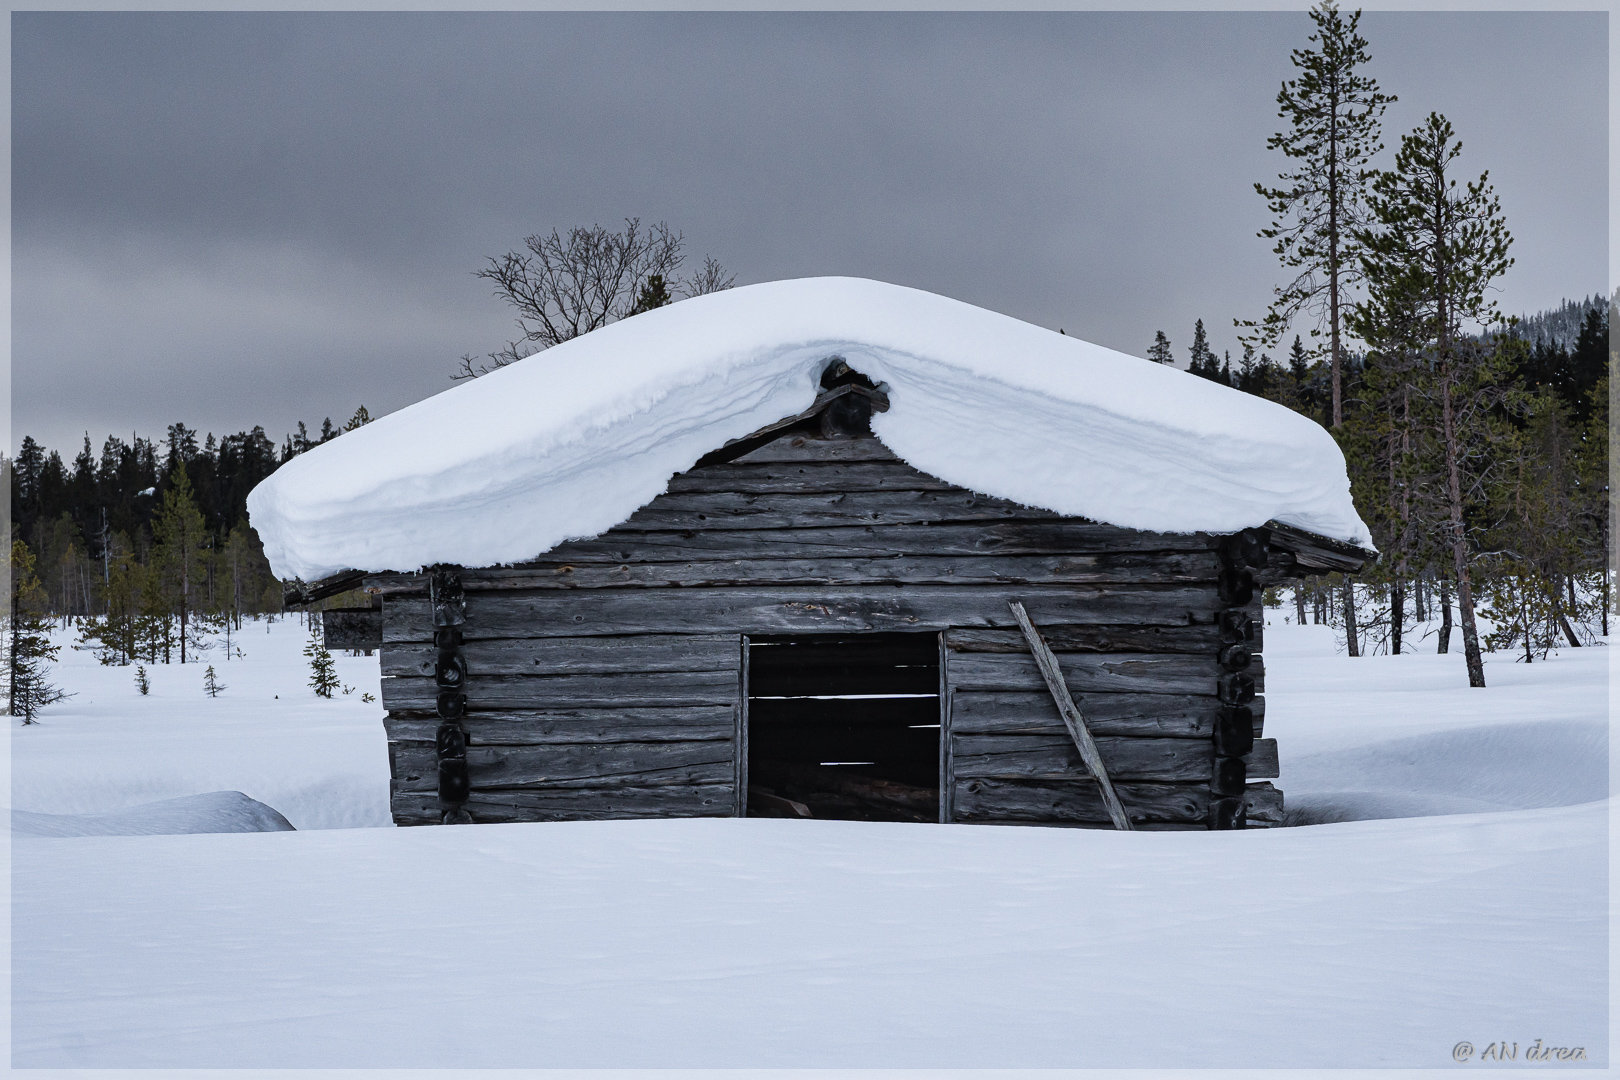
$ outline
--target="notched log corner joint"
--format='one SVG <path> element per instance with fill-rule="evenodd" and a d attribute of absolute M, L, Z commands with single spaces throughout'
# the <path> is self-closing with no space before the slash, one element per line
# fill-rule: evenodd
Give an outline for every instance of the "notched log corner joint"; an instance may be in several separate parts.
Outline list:
<path fill-rule="evenodd" d="M 1253 662 L 1252 644 L 1255 636 L 1254 618 L 1246 609 L 1253 601 L 1259 584 L 1255 572 L 1273 565 L 1271 528 L 1248 528 L 1220 540 L 1216 547 L 1221 563 L 1218 589 L 1221 602 L 1227 606 L 1214 615 L 1222 639 L 1216 657 L 1222 673 L 1217 679 L 1217 693 L 1221 703 L 1214 732 L 1209 827 L 1214 830 L 1238 829 L 1246 827 L 1247 757 L 1254 749 L 1253 712 L 1249 706 L 1256 698 L 1256 680 L 1246 672 Z"/>
<path fill-rule="evenodd" d="M 467 703 L 465 689 L 468 671 L 463 648 L 463 630 L 466 604 L 459 567 L 437 566 L 429 571 L 429 591 L 436 651 L 435 672 L 436 700 L 439 723 L 435 739 L 438 770 L 438 792 L 442 824 L 465 824 L 472 820 L 464 805 L 470 793 L 470 782 L 466 754 L 467 737 L 461 722 Z"/>

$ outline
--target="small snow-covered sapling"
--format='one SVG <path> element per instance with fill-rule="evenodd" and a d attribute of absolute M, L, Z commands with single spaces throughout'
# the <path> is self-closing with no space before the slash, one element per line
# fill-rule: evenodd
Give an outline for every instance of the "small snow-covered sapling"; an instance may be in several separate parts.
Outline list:
<path fill-rule="evenodd" d="M 138 665 L 135 675 L 135 680 L 136 686 L 140 694 L 144 696 L 149 694 L 150 688 L 148 677 L 144 665 Z"/>
<path fill-rule="evenodd" d="M 212 665 L 208 665 L 205 672 L 204 683 L 205 692 L 211 697 L 217 697 L 219 693 L 228 688 L 223 684 L 219 683 L 214 669 Z"/>

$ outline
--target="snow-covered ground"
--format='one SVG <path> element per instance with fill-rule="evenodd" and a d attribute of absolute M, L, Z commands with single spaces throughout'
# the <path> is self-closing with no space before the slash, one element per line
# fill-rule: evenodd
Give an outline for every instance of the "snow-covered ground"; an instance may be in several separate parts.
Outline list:
<path fill-rule="evenodd" d="M 41 714 L 41 724 L 16 731 L 12 740 L 12 808 L 54 815 L 103 813 L 150 802 L 231 789 L 271 806 L 298 829 L 391 825 L 388 809 L 388 774 L 378 658 L 334 654 L 337 676 L 353 692 L 322 700 L 309 690 L 309 662 L 301 653 L 309 638 L 296 615 L 248 624 L 231 638 L 233 658 L 226 660 L 223 640 L 203 654 L 203 663 L 146 665 L 150 693 L 137 693 L 134 667 L 102 666 L 91 652 L 72 649 L 77 634 L 59 632 L 54 639 L 62 646 L 57 681 L 75 696 Z M 213 699 L 204 694 L 204 670 L 210 664 L 226 689 Z"/>
<path fill-rule="evenodd" d="M 1214 834 L 722 819 L 394 829 L 387 825 L 385 755 L 374 659 L 339 657 L 339 674 L 355 693 L 322 702 L 308 692 L 298 623 L 289 619 L 242 635 L 245 660 L 210 659 L 228 690 L 207 699 L 199 666 L 151 668 L 152 695 L 137 695 L 132 672 L 66 653 L 60 681 L 79 695 L 13 735 L 13 1064 L 19 1067 L 892 1066 L 1430 1067 L 1451 1065 L 1464 1041 L 1480 1065 L 1496 1045 L 1581 1047 L 1588 1068 L 1608 1061 L 1608 648 L 1570 649 L 1534 666 L 1491 657 L 1486 691 L 1467 689 L 1459 655 L 1342 658 L 1325 628 L 1273 626 L 1267 636 L 1268 734 L 1279 738 L 1289 812 L 1313 827 Z M 187 827 L 276 827 L 242 795 L 279 811 L 299 832 L 59 836 L 113 819 Z"/>

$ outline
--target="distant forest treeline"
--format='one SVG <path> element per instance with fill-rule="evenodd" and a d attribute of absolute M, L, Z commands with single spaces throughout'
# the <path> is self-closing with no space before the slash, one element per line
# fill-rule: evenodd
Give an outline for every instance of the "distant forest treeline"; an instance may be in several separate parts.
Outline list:
<path fill-rule="evenodd" d="M 340 428 L 327 419 L 313 436 L 303 422 L 276 447 L 261 426 L 217 439 L 211 432 L 199 443 L 198 432 L 183 423 L 172 424 L 161 442 L 135 434 L 132 442 L 108 435 L 97 454 L 88 434 L 72 462 L 25 435 L 15 458 L 0 457 L 0 474 L 9 485 L 12 534 L 31 551 L 46 611 L 55 616 L 123 620 L 115 629 L 129 646 L 136 634 L 144 635 L 142 647 L 110 650 L 115 659 L 157 658 L 176 649 L 195 618 L 219 620 L 227 616 L 239 628 L 241 617 L 282 610 L 282 591 L 247 520 L 246 499 L 252 488 L 292 457 L 370 421 L 363 406 Z"/>
<path fill-rule="evenodd" d="M 1608 369 L 1609 302 L 1599 293 L 1587 299 L 1562 302 L 1558 308 L 1505 322 L 1489 336 L 1506 338 L 1509 363 L 1504 384 L 1527 392 L 1548 391 L 1565 403 L 1581 421 L 1587 419 L 1593 407 L 1591 395 Z M 1235 367 L 1229 350 L 1219 360 L 1208 346 L 1202 320 L 1197 320 L 1188 352 L 1188 372 L 1281 403 L 1330 427 L 1331 392 L 1326 357 L 1310 355 L 1297 335 L 1287 356 L 1280 361 L 1247 348 Z M 1344 394 L 1355 403 L 1363 402 L 1369 366 L 1376 368 L 1379 355 L 1346 349 L 1348 387 Z M 1157 349 L 1164 363 L 1174 363 L 1173 342 L 1161 332 L 1148 352 L 1151 359 Z M 1479 344 L 1490 344 L 1481 336 Z"/>

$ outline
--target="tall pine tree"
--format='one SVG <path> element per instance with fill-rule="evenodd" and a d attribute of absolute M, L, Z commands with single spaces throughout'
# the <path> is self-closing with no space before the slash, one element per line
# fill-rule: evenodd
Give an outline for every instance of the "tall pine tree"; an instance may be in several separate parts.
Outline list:
<path fill-rule="evenodd" d="M 1497 321 L 1496 305 L 1485 297 L 1489 285 L 1513 264 L 1507 253 L 1512 241 L 1486 173 L 1459 189 L 1453 167 L 1461 149 L 1450 122 L 1433 112 L 1424 123 L 1403 138 L 1393 171 L 1378 174 L 1369 200 L 1378 228 L 1359 230 L 1356 238 L 1363 248 L 1362 267 L 1369 285 L 1368 309 L 1402 308 L 1410 312 L 1430 360 L 1424 371 L 1425 390 L 1440 404 L 1440 468 L 1444 476 L 1446 513 L 1445 531 L 1451 552 L 1470 686 L 1484 687 L 1483 663 L 1475 617 L 1465 493 L 1471 490 L 1481 453 L 1478 442 L 1491 439 L 1490 414 L 1515 361 L 1500 348 L 1486 347 L 1464 336 L 1464 324 L 1487 326 Z"/>
<path fill-rule="evenodd" d="M 1380 119 L 1387 104 L 1397 99 L 1381 92 L 1376 81 L 1362 72 L 1369 59 L 1366 40 L 1358 35 L 1359 9 L 1346 20 L 1331 0 L 1325 0 L 1309 13 L 1317 30 L 1309 39 L 1317 47 L 1291 52 L 1299 76 L 1284 83 L 1276 99 L 1280 115 L 1290 126 L 1268 139 L 1268 149 L 1281 150 L 1294 167 L 1279 175 L 1279 186 L 1254 185 L 1275 219 L 1259 236 L 1275 241 L 1274 251 L 1284 267 L 1299 271 L 1292 281 L 1276 290 L 1275 300 L 1262 321 L 1239 321 L 1264 345 L 1275 347 L 1299 313 L 1315 315 L 1319 334 L 1324 323 L 1328 334 L 1332 392 L 1331 427 L 1342 423 L 1343 326 L 1350 294 L 1360 274 L 1354 231 L 1366 221 L 1364 194 L 1374 174 L 1370 161 L 1380 150 Z"/>

